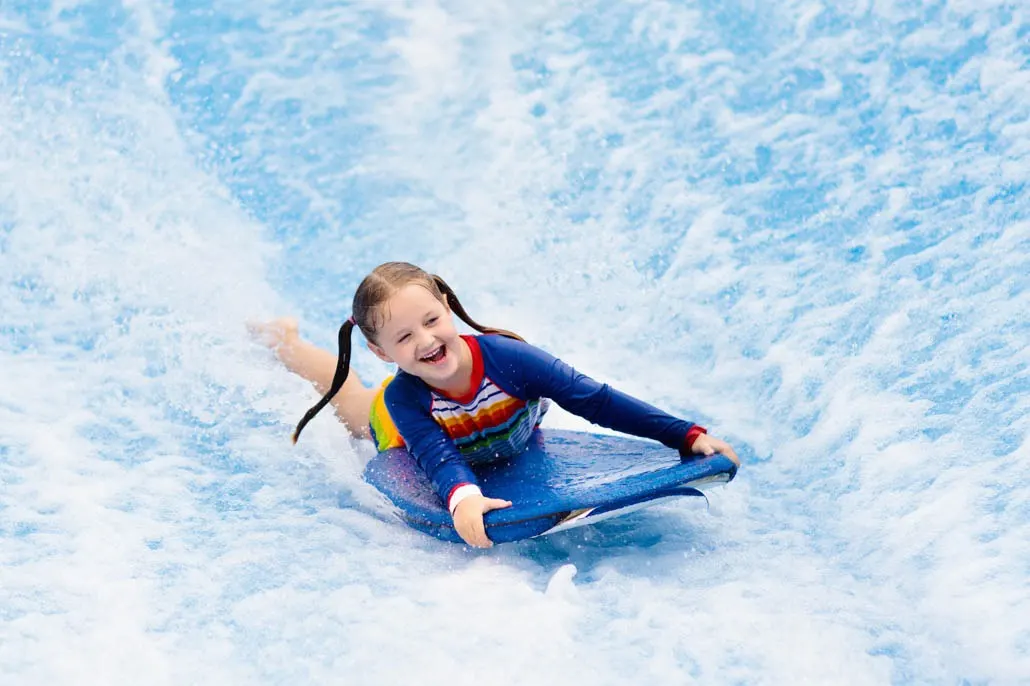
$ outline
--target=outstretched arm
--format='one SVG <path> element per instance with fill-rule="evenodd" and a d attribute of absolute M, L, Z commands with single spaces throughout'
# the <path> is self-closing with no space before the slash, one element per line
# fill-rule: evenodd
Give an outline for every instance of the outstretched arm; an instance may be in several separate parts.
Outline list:
<path fill-rule="evenodd" d="M 739 464 L 739 459 L 730 446 L 723 441 L 706 435 L 706 429 L 691 422 L 677 418 L 651 405 L 584 375 L 559 359 L 536 347 L 520 341 L 491 336 L 490 349 L 502 359 L 495 360 L 500 368 L 513 370 L 509 382 L 514 387 L 510 390 L 523 398 L 544 397 L 551 398 L 563 408 L 592 422 L 627 434 L 653 439 L 679 451 L 682 457 L 720 452 Z"/>

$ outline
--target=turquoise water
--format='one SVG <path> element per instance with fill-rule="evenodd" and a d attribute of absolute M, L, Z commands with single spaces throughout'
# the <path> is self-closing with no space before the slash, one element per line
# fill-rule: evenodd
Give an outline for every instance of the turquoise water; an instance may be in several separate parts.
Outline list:
<path fill-rule="evenodd" d="M 747 2 L 221 2 L 37 0 L 0 4 L 0 672 L 5 683 L 242 684 L 1009 683 L 1030 683 L 1030 197 L 1030 9 L 1022 2 Z M 393 258 L 414 261 L 446 277 L 476 319 L 514 330 L 596 377 L 705 425 L 737 446 L 746 463 L 734 483 L 712 493 L 712 510 L 670 504 L 591 527 L 481 552 L 428 540 L 391 522 L 388 506 L 358 476 L 368 453 L 326 415 L 291 449 L 287 435 L 314 395 L 245 337 L 245 320 L 293 312 L 311 339 L 329 347 L 359 279 L 374 265 Z M 355 367 L 371 383 L 390 371 L 366 352 Z M 555 412 L 550 425 L 584 429 L 582 420 Z"/>

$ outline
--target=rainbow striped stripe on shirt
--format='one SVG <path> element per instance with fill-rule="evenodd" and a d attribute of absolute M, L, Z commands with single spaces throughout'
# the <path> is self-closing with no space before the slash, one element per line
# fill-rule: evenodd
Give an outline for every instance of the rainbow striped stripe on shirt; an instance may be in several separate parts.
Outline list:
<path fill-rule="evenodd" d="M 469 463 L 482 463 L 514 456 L 524 452 L 531 434 L 539 423 L 546 408 L 539 400 L 524 401 L 508 395 L 485 375 L 478 391 L 470 402 L 464 404 L 433 392 L 432 415 L 454 441 L 456 446 Z"/>
<path fill-rule="evenodd" d="M 470 464 L 481 463 L 514 456 L 523 453 L 530 437 L 548 407 L 546 401 L 536 400 L 525 401 L 512 397 L 484 375 L 477 392 L 466 402 L 461 402 L 431 390 L 431 415 L 441 426 Z M 377 395 L 373 404 L 370 420 L 373 435 L 378 451 L 404 446 L 403 440 L 389 416 L 384 399 L 384 394 L 389 378 Z"/>

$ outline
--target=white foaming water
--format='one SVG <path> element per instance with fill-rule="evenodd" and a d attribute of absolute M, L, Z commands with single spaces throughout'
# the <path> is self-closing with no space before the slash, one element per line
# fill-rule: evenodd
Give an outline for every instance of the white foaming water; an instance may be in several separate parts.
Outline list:
<path fill-rule="evenodd" d="M 0 476 L 0 672 L 5 683 L 251 683 L 376 684 L 409 683 L 1016 683 L 1030 679 L 1030 502 L 1026 496 L 1030 377 L 1030 204 L 1027 200 L 1028 16 L 1012 5 L 817 4 L 533 3 L 482 2 L 177 4 L 140 1 L 1 10 L 0 305 Z M 483 553 L 431 541 L 390 522 L 381 500 L 358 479 L 363 454 L 327 416 L 292 450 L 285 437 L 313 393 L 243 338 L 245 319 L 288 310 L 303 313 L 312 338 L 329 342 L 361 274 L 386 259 L 412 259 L 446 276 L 477 320 L 514 329 L 601 379 L 707 425 L 736 444 L 747 461 L 736 481 L 713 495 L 713 513 L 675 505 Z M 386 370 L 361 355 L 357 371 L 372 378 Z M 556 412 L 552 424 L 584 426 Z"/>

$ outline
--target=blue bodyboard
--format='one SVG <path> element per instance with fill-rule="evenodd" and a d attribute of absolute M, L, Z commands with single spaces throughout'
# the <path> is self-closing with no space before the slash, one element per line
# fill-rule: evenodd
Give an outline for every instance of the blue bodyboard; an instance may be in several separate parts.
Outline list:
<path fill-rule="evenodd" d="M 702 496 L 699 486 L 730 481 L 736 475 L 736 465 L 723 455 L 681 460 L 677 452 L 656 443 L 635 439 L 573 431 L 540 429 L 534 432 L 526 452 L 508 460 L 473 467 L 485 495 L 512 501 L 512 507 L 487 513 L 484 518 L 487 535 L 494 543 L 514 541 L 589 523 L 644 507 L 666 498 Z M 452 519 L 427 478 L 407 449 L 397 448 L 378 453 L 364 469 L 364 479 L 384 494 L 398 509 L 400 518 L 409 526 L 443 540 L 462 542 L 453 526 Z"/>

